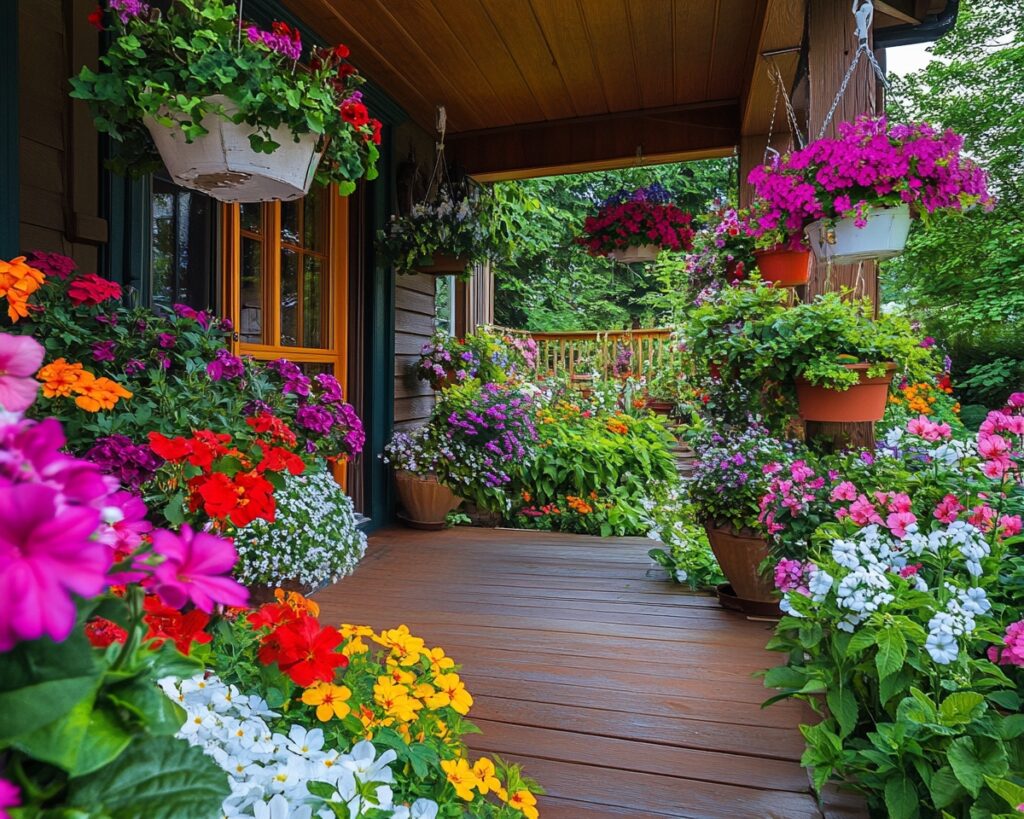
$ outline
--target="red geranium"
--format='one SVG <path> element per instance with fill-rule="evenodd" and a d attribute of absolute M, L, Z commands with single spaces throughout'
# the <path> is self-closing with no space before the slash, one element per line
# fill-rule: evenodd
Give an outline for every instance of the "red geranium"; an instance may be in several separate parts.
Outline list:
<path fill-rule="evenodd" d="M 120 299 L 122 294 L 121 288 L 119 284 L 107 280 L 95 274 L 84 274 L 73 279 L 67 291 L 70 301 L 77 306 L 85 305 L 95 306 L 109 299 Z"/>
<path fill-rule="evenodd" d="M 209 615 L 197 608 L 185 614 L 161 602 L 156 595 L 148 595 L 144 602 L 145 615 L 143 620 L 150 627 L 145 639 L 154 641 L 154 647 L 159 647 L 167 639 L 173 641 L 180 652 L 188 656 L 193 642 L 202 644 L 210 642 L 213 637 L 204 631 L 210 620 Z"/>
<path fill-rule="evenodd" d="M 127 633 L 125 629 L 106 618 L 98 617 L 87 623 L 84 630 L 85 634 L 91 645 L 98 648 L 105 648 L 114 643 L 124 643 L 127 638 Z"/>
<path fill-rule="evenodd" d="M 342 103 L 340 107 L 340 113 L 343 119 L 355 128 L 359 128 L 365 125 L 369 122 L 369 116 L 367 108 L 362 102 L 350 98 Z"/>
<path fill-rule="evenodd" d="M 256 417 L 247 418 L 246 423 L 258 434 L 265 434 L 269 433 L 271 438 L 291 446 L 295 446 L 297 439 L 295 434 L 285 422 L 268 412 L 262 412 Z"/>
<path fill-rule="evenodd" d="M 373 129 L 371 138 L 374 144 L 380 145 L 382 137 L 381 133 L 382 129 L 382 122 L 376 119 L 371 119 L 370 123 Z"/>
<path fill-rule="evenodd" d="M 256 443 L 263 452 L 263 456 L 256 470 L 261 473 L 266 471 L 279 472 L 287 471 L 293 475 L 301 475 L 305 468 L 305 463 L 300 457 L 286 449 L 273 446 L 261 440 Z"/>
<path fill-rule="evenodd" d="M 165 460 L 174 463 L 182 460 L 191 453 L 191 446 L 188 440 L 178 435 L 172 439 L 152 430 L 148 435 L 150 446 L 153 452 Z"/>
<path fill-rule="evenodd" d="M 98 4 L 94 10 L 89 13 L 87 17 L 89 24 L 99 31 L 104 30 L 103 21 L 103 10 Z"/>
<path fill-rule="evenodd" d="M 321 627 L 315 617 L 305 615 L 297 620 L 282 625 L 264 638 L 258 654 L 259 661 L 266 665 L 276 662 L 280 669 L 298 685 L 306 688 L 319 681 L 332 682 L 335 676 L 335 668 L 346 668 L 349 660 L 346 656 L 335 651 L 343 639 L 339 631 L 333 628 Z"/>

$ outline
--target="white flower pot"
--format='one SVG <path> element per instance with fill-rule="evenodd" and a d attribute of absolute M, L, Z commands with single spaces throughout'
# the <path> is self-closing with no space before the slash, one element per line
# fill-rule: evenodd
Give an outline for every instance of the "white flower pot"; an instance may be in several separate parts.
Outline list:
<path fill-rule="evenodd" d="M 637 246 L 632 246 L 622 250 L 609 251 L 608 256 L 614 260 L 624 264 L 647 262 L 651 262 L 656 261 L 660 252 L 660 247 L 652 244 Z"/>
<path fill-rule="evenodd" d="M 875 259 L 887 259 L 900 255 L 905 248 L 911 221 L 908 205 L 904 204 L 895 207 L 871 208 L 867 215 L 867 225 L 858 229 L 854 217 L 847 217 L 836 222 L 832 230 L 828 229 L 824 220 L 815 221 L 805 229 L 810 245 L 818 259 L 824 261 L 830 260 L 837 264 L 846 264 Z"/>
<path fill-rule="evenodd" d="M 220 201 L 233 202 L 289 201 L 305 196 L 313 180 L 321 155 L 316 152 L 317 134 L 300 135 L 298 142 L 287 126 L 270 130 L 271 138 L 280 145 L 272 154 L 259 153 L 252 150 L 249 135 L 255 132 L 254 127 L 244 122 L 237 124 L 216 114 L 208 114 L 201 123 L 210 132 L 188 143 L 183 132 L 178 128 L 164 126 L 147 116 L 145 122 L 168 171 L 176 184 L 203 192 Z M 207 102 L 221 104 L 229 115 L 237 111 L 235 103 L 223 95 L 206 97 Z"/>

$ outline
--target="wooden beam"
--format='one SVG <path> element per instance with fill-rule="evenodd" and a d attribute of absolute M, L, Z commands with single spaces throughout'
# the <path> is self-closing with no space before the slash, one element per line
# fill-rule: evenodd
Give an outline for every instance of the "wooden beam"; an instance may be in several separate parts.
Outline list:
<path fill-rule="evenodd" d="M 687 106 L 527 124 L 518 126 L 449 135 L 449 142 L 453 158 L 459 166 L 478 179 L 485 181 L 624 167 L 640 162 L 647 164 L 731 155 L 739 141 L 739 107 L 734 99 L 702 105 Z"/>
<path fill-rule="evenodd" d="M 921 23 L 921 19 L 915 16 L 903 8 L 898 7 L 895 2 L 886 2 L 883 0 L 874 0 L 874 5 L 876 13 L 887 15 L 903 23 L 917 25 Z M 905 3 L 902 5 L 913 8 L 913 3 Z"/>
<path fill-rule="evenodd" d="M 806 0 L 768 0 L 764 10 L 757 40 L 752 46 L 742 100 L 742 134 L 767 134 L 775 88 L 771 74 L 771 62 L 775 63 L 782 74 L 787 90 L 791 89 L 796 73 L 799 57 L 799 50 L 803 41 Z M 776 129 L 788 130 L 780 101 L 780 109 L 776 115 Z M 765 58 L 764 53 L 785 52 Z"/>

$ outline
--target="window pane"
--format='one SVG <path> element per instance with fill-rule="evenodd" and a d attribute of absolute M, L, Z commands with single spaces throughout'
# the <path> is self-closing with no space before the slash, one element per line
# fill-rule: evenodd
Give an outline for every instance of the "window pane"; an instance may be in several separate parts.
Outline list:
<path fill-rule="evenodd" d="M 244 235 L 241 239 L 240 321 L 239 335 L 243 342 L 254 343 L 263 343 L 263 300 L 262 243 Z"/>
<path fill-rule="evenodd" d="M 333 374 L 333 364 L 325 362 L 296 362 L 305 375 L 312 377 L 322 373 Z"/>
<path fill-rule="evenodd" d="M 316 186 L 311 188 L 310 192 L 302 201 L 304 211 L 303 224 L 303 244 L 306 249 L 321 253 L 326 252 L 327 237 L 326 220 L 326 194 L 324 188 Z"/>
<path fill-rule="evenodd" d="M 328 346 L 328 340 L 325 336 L 323 314 L 329 304 L 329 295 L 326 290 L 326 280 L 323 274 L 321 259 L 307 255 L 304 261 L 303 284 L 303 318 L 302 337 L 304 346 L 322 348 Z"/>
<path fill-rule="evenodd" d="M 296 245 L 300 245 L 299 228 L 299 215 L 301 202 L 293 201 L 281 202 L 281 242 Z"/>
<path fill-rule="evenodd" d="M 240 205 L 240 225 L 242 230 L 257 233 L 262 233 L 262 203 L 248 203 Z"/>
<path fill-rule="evenodd" d="M 299 255 L 296 251 L 282 247 L 281 252 L 281 269 L 280 273 L 281 289 L 281 344 L 287 346 L 298 346 L 300 333 L 299 296 Z"/>
<path fill-rule="evenodd" d="M 454 317 L 455 313 L 455 276 L 444 276 L 435 278 L 435 326 L 437 330 L 449 335 L 453 335 L 455 331 Z"/>
<path fill-rule="evenodd" d="M 198 309 L 206 309 L 212 305 L 211 292 L 213 281 L 213 230 L 214 208 L 211 199 L 205 195 L 176 186 L 168 180 L 156 176 L 153 181 L 151 204 L 151 283 L 150 291 L 152 306 L 158 311 L 169 311 L 174 303 L 183 303 Z"/>

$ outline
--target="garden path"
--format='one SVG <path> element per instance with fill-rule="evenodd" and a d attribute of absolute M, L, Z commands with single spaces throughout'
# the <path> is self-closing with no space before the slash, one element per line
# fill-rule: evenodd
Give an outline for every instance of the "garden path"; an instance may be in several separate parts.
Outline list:
<path fill-rule="evenodd" d="M 316 595 L 324 622 L 364 623 L 379 629 L 404 623 L 430 644 L 440 645 L 463 666 L 461 674 L 476 701 L 469 716 L 483 731 L 467 737 L 472 750 L 518 762 L 548 790 L 538 803 L 543 819 L 586 819 L 602 817 L 821 817 L 798 761 L 803 747 L 796 725 L 806 714 L 795 701 L 760 709 L 767 692 L 752 673 L 777 661 L 764 647 L 772 626 L 723 610 L 709 596 L 686 593 L 653 576 L 646 552 L 652 542 L 638 538 L 604 539 L 547 533 L 461 527 L 439 533 L 390 528 L 372 536 L 368 553 L 354 575 Z M 840 803 L 826 815 L 853 816 L 857 812 Z"/>

